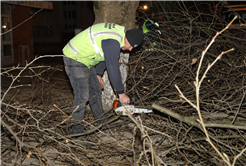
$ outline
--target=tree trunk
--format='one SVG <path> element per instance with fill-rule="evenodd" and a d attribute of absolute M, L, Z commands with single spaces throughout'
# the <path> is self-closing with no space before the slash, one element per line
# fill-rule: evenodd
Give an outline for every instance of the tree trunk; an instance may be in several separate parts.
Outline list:
<path fill-rule="evenodd" d="M 125 26 L 126 29 L 130 29 L 135 28 L 135 18 L 136 10 L 139 4 L 139 1 L 94 1 L 95 25 L 97 23 L 109 22 L 114 23 L 124 26 Z M 113 108 L 112 107 L 113 102 L 116 98 L 115 92 L 112 88 L 110 81 L 109 81 L 107 72 L 105 72 L 103 78 L 105 86 L 104 85 L 104 90 L 102 93 L 102 98 L 104 111 L 108 111 Z M 122 53 L 121 51 L 119 63 L 120 61 L 120 69 L 123 83 L 126 89 L 126 85 L 125 83 L 127 76 L 128 67 L 127 65 L 129 57 L 129 53 Z"/>

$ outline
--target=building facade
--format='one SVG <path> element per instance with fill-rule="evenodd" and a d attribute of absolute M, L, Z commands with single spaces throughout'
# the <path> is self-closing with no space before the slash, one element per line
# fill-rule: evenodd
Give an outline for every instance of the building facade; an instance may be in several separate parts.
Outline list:
<path fill-rule="evenodd" d="M 62 54 L 62 49 L 71 38 L 75 36 L 75 30 L 81 31 L 94 23 L 93 1 L 55 1 L 51 2 L 47 1 L 1 1 L 1 16 L 2 20 L 1 25 L 2 29 L 1 34 L 1 67 L 8 66 L 19 65 L 23 66 L 27 63 L 34 59 L 34 57 L 41 55 L 53 55 Z"/>
<path fill-rule="evenodd" d="M 1 3 L 1 66 L 13 64 L 14 63 L 13 50 L 13 46 L 12 33 L 10 30 L 12 26 L 11 11 L 11 5 L 7 4 Z"/>
<path fill-rule="evenodd" d="M 1 67 L 8 66 L 17 65 L 24 66 L 25 64 L 33 59 L 33 52 L 32 23 L 31 18 L 33 14 L 32 12 L 34 8 L 39 9 L 44 8 L 42 9 L 52 10 L 52 2 L 42 1 L 43 2 L 37 1 L 1 1 L 1 21 L 2 19 L 1 26 L 2 27 L 1 34 Z"/>
<path fill-rule="evenodd" d="M 77 29 L 81 30 L 85 29 L 93 24 L 94 20 L 93 3 L 92 1 L 53 1 L 53 10 L 47 10 L 41 11 L 38 15 L 33 18 L 33 36 L 34 54 L 35 56 L 44 55 L 62 55 L 62 48 L 66 45 L 69 40 L 75 36 L 75 30 Z"/>

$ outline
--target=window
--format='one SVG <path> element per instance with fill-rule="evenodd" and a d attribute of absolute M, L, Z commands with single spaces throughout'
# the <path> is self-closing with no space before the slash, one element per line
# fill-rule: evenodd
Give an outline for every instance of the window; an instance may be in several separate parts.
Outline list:
<path fill-rule="evenodd" d="M 67 19 L 67 11 L 65 9 L 64 14 L 64 19 Z"/>
<path fill-rule="evenodd" d="M 72 18 L 75 18 L 75 10 L 72 10 Z"/>
<path fill-rule="evenodd" d="M 38 38 L 48 38 L 53 37 L 53 27 L 51 26 L 38 26 L 34 27 L 34 36 Z"/>
<path fill-rule="evenodd" d="M 73 12 L 69 11 L 68 12 L 68 18 L 71 18 L 72 16 L 71 12 L 72 13 Z"/>
<path fill-rule="evenodd" d="M 1 3 L 1 14 L 8 15 L 10 15 L 11 7 L 12 6 L 7 4 Z"/>
<path fill-rule="evenodd" d="M 8 56 L 12 55 L 11 46 L 12 45 L 3 45 L 4 56 Z"/>
<path fill-rule="evenodd" d="M 75 10 L 68 10 L 70 11 L 65 10 L 64 13 L 64 19 L 71 18 L 75 18 Z"/>
<path fill-rule="evenodd" d="M 75 24 L 69 25 L 65 24 L 67 25 L 64 25 L 65 29 L 75 29 Z"/>
<path fill-rule="evenodd" d="M 64 1 L 63 4 L 64 6 L 69 5 L 74 5 L 76 3 L 73 1 Z"/>
<path fill-rule="evenodd" d="M 2 29 L 2 33 L 6 32 L 10 29 L 11 29 L 10 24 L 10 17 L 2 17 L 2 24 L 1 25 Z M 3 35 L 3 39 L 4 41 L 8 41 L 11 40 L 11 33 L 8 32 L 9 33 L 7 33 Z"/>

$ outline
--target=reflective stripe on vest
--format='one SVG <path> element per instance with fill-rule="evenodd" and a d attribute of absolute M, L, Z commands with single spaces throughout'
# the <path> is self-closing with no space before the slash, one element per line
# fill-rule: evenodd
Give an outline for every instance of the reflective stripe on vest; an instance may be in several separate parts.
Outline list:
<path fill-rule="evenodd" d="M 96 44 L 92 35 L 93 35 L 92 32 L 92 27 L 93 27 L 92 25 L 89 29 L 89 36 L 91 43 L 92 44 L 94 48 L 97 53 L 98 54 L 103 57 L 104 57 L 100 50 Z"/>
<path fill-rule="evenodd" d="M 81 52 L 78 50 L 72 45 L 70 41 L 68 43 L 68 47 L 77 55 Z"/>
<path fill-rule="evenodd" d="M 94 48 L 97 53 L 98 54 L 103 57 L 104 57 L 104 53 L 101 52 L 94 39 L 94 37 L 96 37 L 102 35 L 113 35 L 119 38 L 121 42 L 120 41 L 120 46 L 122 46 L 122 42 L 123 36 L 116 32 L 110 31 L 103 31 L 95 32 L 93 35 L 92 31 L 92 27 L 94 26 L 90 26 L 88 31 L 89 35 L 90 41 Z M 71 42 L 71 41 L 68 42 L 68 47 L 77 55 L 81 52 L 73 46 Z"/>
<path fill-rule="evenodd" d="M 89 29 L 89 36 L 91 43 L 92 44 L 94 48 L 97 53 L 98 54 L 103 57 L 104 57 L 104 55 L 100 50 L 95 41 L 94 38 L 95 37 L 102 35 L 112 35 L 116 36 L 120 38 L 120 41 L 122 41 L 123 36 L 116 32 L 108 31 L 103 31 L 95 32 L 94 35 L 92 30 L 93 26 L 92 25 Z M 119 44 L 122 45 L 122 42 Z"/>

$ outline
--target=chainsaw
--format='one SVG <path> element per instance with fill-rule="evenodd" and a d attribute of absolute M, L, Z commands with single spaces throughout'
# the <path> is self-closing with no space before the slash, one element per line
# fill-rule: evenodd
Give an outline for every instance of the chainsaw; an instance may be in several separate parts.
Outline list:
<path fill-rule="evenodd" d="M 120 105 L 122 104 L 118 101 L 120 100 L 114 100 L 113 106 L 114 110 L 115 111 L 117 115 L 125 115 L 137 113 L 150 113 L 154 112 L 150 109 L 142 108 L 136 108 L 134 105 L 134 103 L 131 99 L 129 104 Z"/>

